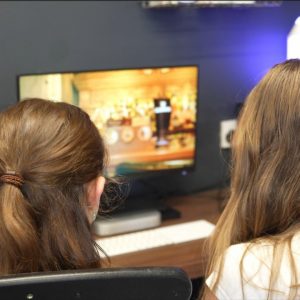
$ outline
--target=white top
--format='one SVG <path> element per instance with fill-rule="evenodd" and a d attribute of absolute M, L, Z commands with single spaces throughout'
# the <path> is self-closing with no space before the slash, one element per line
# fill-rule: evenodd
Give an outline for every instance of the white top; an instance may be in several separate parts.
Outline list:
<path fill-rule="evenodd" d="M 243 280 L 244 298 L 242 290 L 242 279 L 240 273 L 240 262 L 245 250 L 249 243 L 237 244 L 229 247 L 225 254 L 223 271 L 216 289 L 214 293 L 219 300 L 224 299 L 228 299 L 233 300 L 238 299 L 249 299 L 254 300 L 263 299 L 267 299 L 268 295 L 269 284 L 273 254 L 273 246 L 266 242 L 262 243 L 256 244 L 248 250 L 243 260 Z M 279 270 L 279 276 L 273 287 L 276 291 L 271 294 L 270 299 L 288 299 L 290 289 L 291 275 L 291 271 L 288 254 L 286 245 Z M 300 280 L 300 234 L 297 234 L 292 240 L 292 252 L 298 272 L 298 283 Z M 207 278 L 206 283 L 208 287 L 212 286 L 216 273 L 214 272 Z M 300 290 L 298 290 L 296 299 L 300 299 Z"/>

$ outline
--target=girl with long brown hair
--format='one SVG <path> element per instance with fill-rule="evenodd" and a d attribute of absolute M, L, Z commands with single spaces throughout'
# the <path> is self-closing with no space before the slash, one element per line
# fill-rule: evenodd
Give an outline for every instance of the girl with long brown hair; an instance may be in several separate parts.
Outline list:
<path fill-rule="evenodd" d="M 87 114 L 77 107 L 64 103 L 56 103 L 39 99 L 28 99 L 0 113 L 0 275 L 40 271 L 50 271 L 67 269 L 95 268 L 100 267 L 99 253 L 91 232 L 91 225 L 98 211 L 100 197 L 104 188 L 105 181 L 103 174 L 106 159 L 104 143 L 97 129 Z"/>
<path fill-rule="evenodd" d="M 299 299 L 300 295 L 300 141 L 300 60 L 294 59 L 274 66 L 255 87 L 247 98 L 239 119 L 237 129 L 233 138 L 233 162 L 230 198 L 210 240 L 210 258 L 207 273 L 205 299 Z"/>

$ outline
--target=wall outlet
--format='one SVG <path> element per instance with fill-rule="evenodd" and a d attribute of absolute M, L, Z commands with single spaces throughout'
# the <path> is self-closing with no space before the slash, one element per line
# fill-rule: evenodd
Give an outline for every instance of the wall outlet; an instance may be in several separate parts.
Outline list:
<path fill-rule="evenodd" d="M 231 147 L 231 141 L 232 135 L 234 131 L 236 128 L 237 123 L 236 119 L 231 119 L 229 120 L 224 120 L 220 122 L 220 148 L 223 149 L 227 149 Z"/>

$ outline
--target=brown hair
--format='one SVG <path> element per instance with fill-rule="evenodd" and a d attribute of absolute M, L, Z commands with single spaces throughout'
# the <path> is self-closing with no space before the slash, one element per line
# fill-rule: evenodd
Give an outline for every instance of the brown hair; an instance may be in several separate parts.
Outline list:
<path fill-rule="evenodd" d="M 274 66 L 257 85 L 248 96 L 238 122 L 238 126 L 233 139 L 233 159 L 231 187 L 231 195 L 210 242 L 210 257 L 207 275 L 214 271 L 218 270 L 218 277 L 212 289 L 216 288 L 222 269 L 224 252 L 231 245 L 250 241 L 253 246 L 257 242 L 266 240 L 274 245 L 273 260 L 270 282 L 269 295 L 272 291 L 272 284 L 278 275 L 279 265 L 283 252 L 283 245 L 287 245 L 292 275 L 291 286 L 298 284 L 296 271 L 291 250 L 291 240 L 296 232 L 300 231 L 300 60 L 294 59 Z M 290 297 L 295 297 L 296 290 L 291 288 Z M 240 267 L 242 277 L 242 261 Z"/>
<path fill-rule="evenodd" d="M 98 131 L 87 114 L 77 107 L 64 103 L 55 103 L 50 101 L 38 99 L 28 99 L 0 113 L 0 174 L 5 174 L 9 170 L 13 170 L 25 180 L 20 188 L 10 184 L 0 183 L 0 274 L 40 271 L 48 271 L 64 269 L 93 268 L 101 266 L 97 247 L 92 237 L 90 225 L 87 218 L 84 206 L 85 194 L 85 184 L 102 174 L 105 164 L 105 149 L 103 141 Z"/>

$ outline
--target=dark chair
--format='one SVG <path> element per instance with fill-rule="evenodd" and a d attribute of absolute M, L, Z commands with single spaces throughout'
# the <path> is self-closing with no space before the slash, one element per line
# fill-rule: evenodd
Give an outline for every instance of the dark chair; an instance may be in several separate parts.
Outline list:
<path fill-rule="evenodd" d="M 24 300 L 67 300 L 71 299 L 82 300 L 153 300 L 188 300 L 191 295 L 192 287 L 191 282 L 184 271 L 178 268 L 166 267 L 147 267 L 143 268 L 133 268 L 81 270 L 40 273 L 20 274 L 12 276 L 7 276 L 0 278 L 0 299 Z"/>

